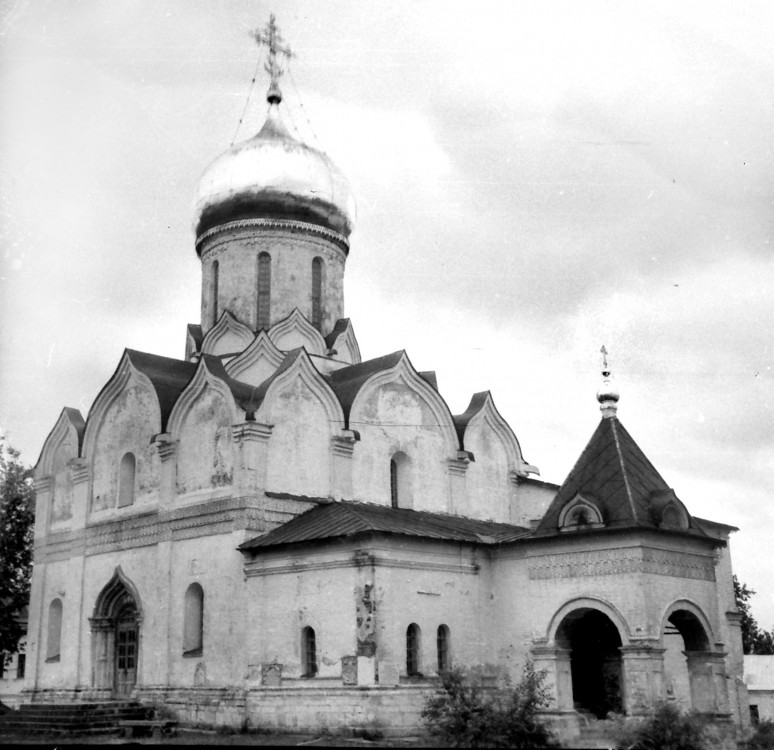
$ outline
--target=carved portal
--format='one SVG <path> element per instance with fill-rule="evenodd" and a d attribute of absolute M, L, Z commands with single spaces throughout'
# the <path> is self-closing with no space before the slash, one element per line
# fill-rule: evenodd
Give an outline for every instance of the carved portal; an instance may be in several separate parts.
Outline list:
<path fill-rule="evenodd" d="M 92 634 L 92 683 L 95 690 L 111 692 L 114 698 L 125 698 L 130 696 L 136 685 L 140 650 L 141 612 L 139 599 L 133 586 L 118 567 L 110 581 L 98 596 L 93 615 L 89 620 Z"/>

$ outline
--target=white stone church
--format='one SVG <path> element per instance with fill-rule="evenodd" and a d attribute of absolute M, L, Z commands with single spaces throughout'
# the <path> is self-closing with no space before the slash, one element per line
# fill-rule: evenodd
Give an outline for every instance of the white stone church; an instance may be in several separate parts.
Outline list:
<path fill-rule="evenodd" d="M 215 158 L 201 178 L 195 209 L 196 249 L 202 265 L 201 323 L 188 326 L 183 360 L 127 350 L 86 416 L 65 407 L 46 441 L 36 468 L 37 507 L 25 694 L 33 703 L 127 699 L 167 704 L 188 722 L 294 730 L 371 729 L 393 734 L 416 734 L 424 695 L 438 687 L 438 675 L 452 666 L 484 666 L 517 678 L 528 659 L 547 672 L 550 717 L 568 737 L 588 718 L 615 712 L 642 714 L 662 697 L 737 725 L 748 721 L 739 620 L 734 601 L 728 539 L 733 527 L 694 517 L 645 456 L 616 415 L 618 395 L 607 371 L 598 395 L 602 413 L 599 425 L 561 487 L 542 482 L 488 392 L 473 394 L 466 412 L 452 415 L 431 372 L 417 372 L 404 350 L 362 362 L 352 322 L 344 316 L 344 277 L 355 208 L 346 179 L 326 155 L 300 141 L 283 122 L 276 55 L 282 52 L 273 22 L 267 27 L 270 78 L 268 117 L 259 133 Z"/>

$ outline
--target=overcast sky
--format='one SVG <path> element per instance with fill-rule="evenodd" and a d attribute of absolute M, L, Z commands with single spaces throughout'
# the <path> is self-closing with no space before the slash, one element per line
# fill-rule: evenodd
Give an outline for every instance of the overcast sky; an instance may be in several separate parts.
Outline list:
<path fill-rule="evenodd" d="M 417 369 L 434 369 L 453 413 L 464 411 L 472 392 L 488 389 L 544 479 L 561 483 L 597 425 L 600 346 L 605 343 L 621 394 L 618 416 L 692 513 L 741 527 L 731 543 L 736 572 L 758 592 L 752 607 L 762 626 L 774 627 L 772 540 L 774 533 L 774 260 L 772 253 L 774 218 L 774 5 L 769 3 L 475 2 L 292 2 L 6 0 L 0 3 L 0 250 L 1 254 L 0 425 L 27 462 L 33 464 L 63 405 L 87 412 L 127 347 L 182 358 L 186 323 L 199 321 L 200 267 L 193 245 L 192 201 L 202 170 L 234 137 L 259 56 L 249 31 L 265 24 L 272 10 L 296 57 L 283 81 L 285 118 L 307 141 L 327 151 L 348 175 L 358 200 L 358 219 L 347 267 L 346 304 L 365 359 L 405 348 Z M 261 72 L 237 140 L 254 135 L 265 117 L 266 76 Z"/>

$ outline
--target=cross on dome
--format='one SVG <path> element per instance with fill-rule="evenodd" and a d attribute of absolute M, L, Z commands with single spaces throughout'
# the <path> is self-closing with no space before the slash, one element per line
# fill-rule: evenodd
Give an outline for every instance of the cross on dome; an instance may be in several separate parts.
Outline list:
<path fill-rule="evenodd" d="M 603 378 L 603 382 L 597 392 L 597 399 L 600 404 L 600 409 L 604 418 L 612 417 L 616 415 L 617 405 L 620 395 L 611 377 L 611 372 L 608 361 L 608 353 L 606 347 L 603 345 L 600 350 L 602 357 L 602 368 L 601 373 Z"/>
<path fill-rule="evenodd" d="M 283 55 L 288 59 L 294 56 L 289 47 L 283 44 L 283 39 L 276 24 L 275 15 L 271 13 L 269 21 L 264 28 L 254 31 L 252 35 L 259 47 L 264 46 L 268 47 L 268 60 L 265 65 L 265 69 L 270 75 L 270 85 L 267 95 L 267 100 L 272 104 L 279 104 L 283 98 L 279 86 L 279 78 L 283 75 L 284 71 L 277 59 L 278 54 Z"/>

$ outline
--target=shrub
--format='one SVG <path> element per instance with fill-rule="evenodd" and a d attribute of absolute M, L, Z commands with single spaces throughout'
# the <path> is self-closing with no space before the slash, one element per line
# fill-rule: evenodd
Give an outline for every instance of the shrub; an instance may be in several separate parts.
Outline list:
<path fill-rule="evenodd" d="M 148 719 L 165 720 L 175 720 L 178 718 L 175 710 L 165 703 L 156 703 L 147 708 Z"/>
<path fill-rule="evenodd" d="M 752 736 L 739 746 L 743 750 L 774 750 L 774 721 L 764 720 L 755 726 Z"/>
<path fill-rule="evenodd" d="M 548 702 L 543 686 L 544 674 L 537 672 L 528 663 L 519 683 L 515 687 L 507 683 L 500 688 L 485 688 L 482 677 L 456 668 L 443 675 L 441 689 L 425 701 L 422 717 L 431 735 L 435 736 L 442 744 L 453 747 L 470 747 L 552 748 L 557 746 L 548 730 L 539 719 L 538 710 Z"/>
<path fill-rule="evenodd" d="M 682 713 L 674 703 L 665 701 L 657 704 L 652 713 L 647 718 L 630 720 L 613 720 L 613 729 L 617 745 L 632 750 L 708 750 L 718 738 L 713 733 L 707 721 L 695 713 Z"/>

